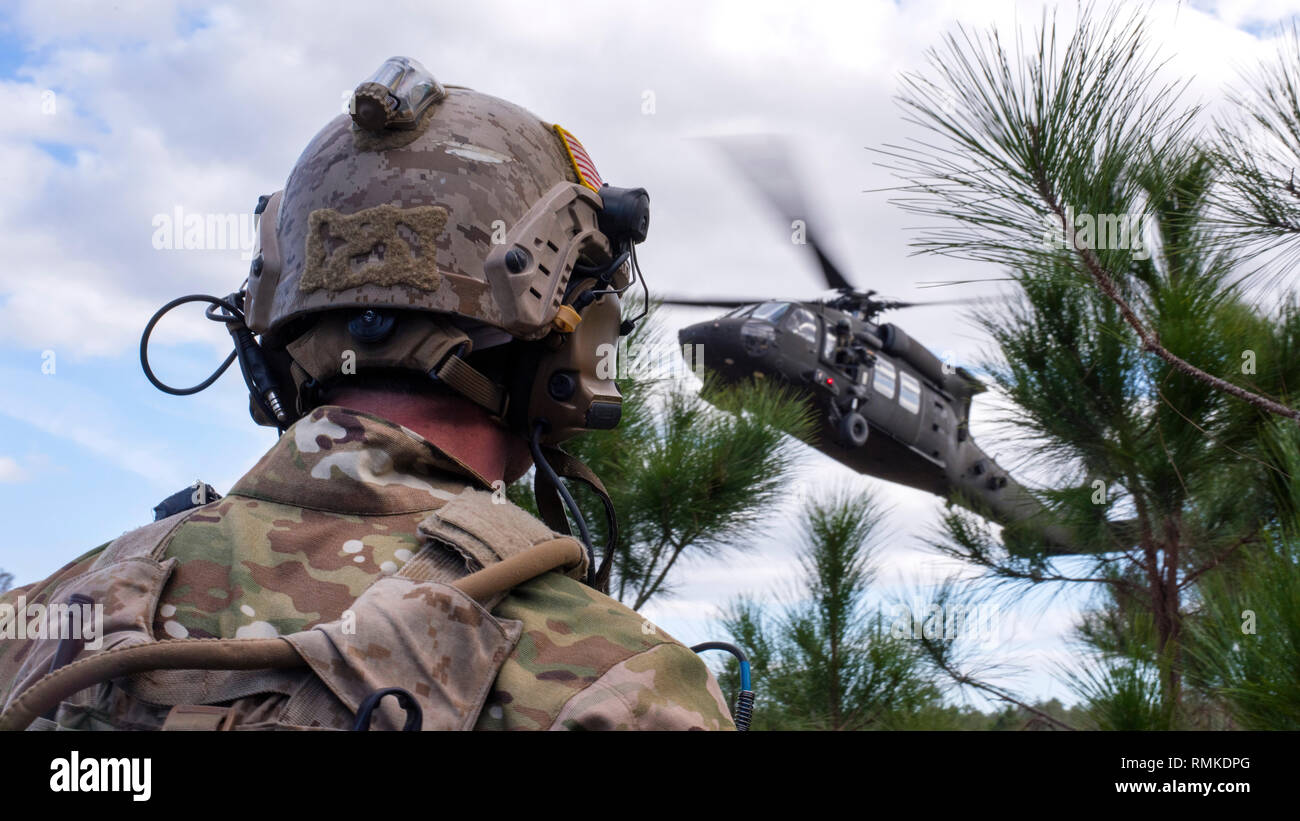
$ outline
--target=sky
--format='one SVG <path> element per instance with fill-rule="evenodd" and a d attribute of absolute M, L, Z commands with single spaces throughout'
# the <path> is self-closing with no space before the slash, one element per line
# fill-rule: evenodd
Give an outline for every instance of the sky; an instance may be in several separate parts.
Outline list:
<path fill-rule="evenodd" d="M 996 285 L 925 288 L 924 283 L 997 277 L 989 266 L 911 255 L 917 220 L 890 203 L 891 177 L 877 149 L 918 136 L 894 104 L 900 73 L 925 69 L 925 52 L 959 24 L 1011 32 L 1039 21 L 1044 2 L 763 2 L 547 3 L 545 13 L 526 3 L 333 2 L 133 3 L 45 0 L 3 4 L 0 14 L 0 255 L 0 446 L 0 564 L 20 585 L 43 578 L 73 557 L 149 520 L 155 503 L 200 478 L 224 493 L 271 445 L 275 432 L 252 424 L 237 368 L 196 397 L 168 397 L 149 386 L 138 364 L 138 335 L 154 309 L 178 295 L 234 291 L 248 271 L 248 246 L 190 250 L 155 246 L 161 215 L 224 214 L 246 227 L 258 196 L 280 189 L 302 147 L 387 56 L 406 55 L 421 61 L 438 79 L 508 99 L 577 134 L 611 185 L 648 188 L 654 207 L 650 238 L 637 252 L 651 288 L 666 295 L 813 297 L 823 290 L 807 254 L 701 138 L 740 132 L 787 135 L 823 236 L 854 282 L 904 300 L 987 295 Z M 744 553 L 687 563 L 678 574 L 676 595 L 645 607 L 646 616 L 687 644 L 718 637 L 717 611 L 740 594 L 769 596 L 796 577 L 797 546 L 791 522 L 800 500 L 846 487 L 870 489 L 890 511 L 877 553 L 880 594 L 912 587 L 961 570 L 924 547 L 943 505 L 927 494 L 865 478 L 809 451 L 771 528 Z M 1277 24 L 1300 10 L 1300 1 L 1151 2 L 1150 13 L 1168 77 L 1188 80 L 1186 95 L 1215 111 L 1242 69 L 1273 53 Z M 1034 698 L 1072 699 L 1054 672 L 1070 660 L 1068 634 L 1087 598 L 1082 591 L 1038 591 L 1003 611 L 997 658 L 1024 673 L 999 680 Z M 230 339 L 193 306 L 160 324 L 152 353 L 160 376 L 173 384 L 198 382 L 227 354 Z M 915 308 L 890 318 L 934 351 L 969 367 L 988 346 L 960 308 Z M 1005 464 L 1018 465 L 1015 439 L 990 425 L 996 397 L 977 398 L 971 422 L 977 440 Z M 708 310 L 671 309 L 673 328 L 706 319 Z"/>

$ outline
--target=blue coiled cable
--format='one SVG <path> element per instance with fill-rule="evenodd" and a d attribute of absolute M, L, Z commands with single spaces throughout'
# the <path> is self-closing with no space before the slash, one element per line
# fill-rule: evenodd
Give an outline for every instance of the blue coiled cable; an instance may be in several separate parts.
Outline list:
<path fill-rule="evenodd" d="M 751 688 L 751 667 L 746 655 L 740 648 L 735 645 L 725 642 L 705 642 L 690 647 L 692 651 L 698 653 L 709 650 L 721 650 L 731 653 L 738 660 L 741 679 L 741 690 L 737 697 L 734 719 L 738 731 L 748 731 L 751 724 L 755 695 Z"/>

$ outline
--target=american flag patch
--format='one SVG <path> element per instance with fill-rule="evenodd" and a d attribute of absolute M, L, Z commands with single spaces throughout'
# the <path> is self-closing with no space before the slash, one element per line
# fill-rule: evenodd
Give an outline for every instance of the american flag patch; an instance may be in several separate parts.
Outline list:
<path fill-rule="evenodd" d="M 582 184 L 598 192 L 602 186 L 603 182 L 592 160 L 576 137 L 559 125 L 554 125 L 554 129 L 561 138 L 566 148 L 566 152 Z"/>

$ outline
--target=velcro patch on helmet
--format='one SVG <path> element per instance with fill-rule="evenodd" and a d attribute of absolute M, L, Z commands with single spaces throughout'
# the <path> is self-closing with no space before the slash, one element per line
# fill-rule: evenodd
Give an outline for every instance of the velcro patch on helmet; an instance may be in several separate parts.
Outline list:
<path fill-rule="evenodd" d="M 305 267 L 298 288 L 304 292 L 322 289 L 340 291 L 368 285 L 389 286 L 403 284 L 429 291 L 436 290 L 442 280 L 436 266 L 436 240 L 445 228 L 449 213 L 441 205 L 406 208 L 385 204 L 346 215 L 332 209 L 317 209 L 309 214 Z"/>
<path fill-rule="evenodd" d="M 576 137 L 559 125 L 554 125 L 553 128 L 560 137 L 565 146 L 567 155 L 581 183 L 595 191 L 599 192 L 603 182 L 592 160 Z"/>

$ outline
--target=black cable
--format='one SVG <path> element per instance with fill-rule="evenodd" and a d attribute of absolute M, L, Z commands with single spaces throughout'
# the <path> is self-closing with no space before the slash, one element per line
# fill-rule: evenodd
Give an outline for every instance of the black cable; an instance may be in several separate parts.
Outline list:
<path fill-rule="evenodd" d="M 238 321 L 243 323 L 244 317 L 242 310 L 242 303 L 239 299 L 240 295 L 236 293 L 228 296 L 225 300 L 217 300 L 215 304 L 210 304 L 205 310 L 204 317 L 210 320 L 227 324 Z M 224 313 L 215 313 L 218 308 Z"/>
<path fill-rule="evenodd" d="M 594 277 L 604 282 L 608 282 L 613 273 L 626 262 L 631 255 L 631 250 L 625 249 L 614 258 L 611 263 L 601 266 L 587 266 L 579 263 L 574 265 L 574 271 L 584 277 Z"/>
<path fill-rule="evenodd" d="M 592 540 L 586 523 L 572 495 L 543 456 L 540 445 L 540 437 L 546 425 L 540 420 L 535 423 L 530 443 L 530 447 L 535 465 L 557 489 L 569 511 L 576 521 L 582 541 L 586 549 L 588 558 L 588 569 L 587 578 L 589 582 L 593 579 L 596 569 Z"/>
<path fill-rule="evenodd" d="M 286 428 L 281 425 L 278 417 L 259 389 L 258 383 L 251 371 L 250 365 L 245 357 L 238 357 L 242 376 L 249 387 L 251 399 L 256 402 L 266 419 L 276 427 L 278 433 L 283 433 Z"/>
<path fill-rule="evenodd" d="M 211 385 L 227 370 L 237 357 L 236 351 L 232 351 L 226 359 L 207 379 L 196 385 L 189 388 L 175 388 L 164 383 L 156 377 L 150 366 L 147 353 L 148 345 L 152 331 L 161 318 L 178 306 L 193 302 L 205 302 L 211 305 L 204 313 L 211 319 L 225 322 L 242 321 L 243 314 L 236 306 L 225 300 L 210 296 L 194 294 L 178 298 L 166 304 L 154 314 L 147 324 L 142 335 L 140 346 L 140 359 L 143 370 L 148 380 L 158 389 L 168 394 L 182 396 L 198 393 Z M 217 318 L 211 314 L 212 307 L 218 307 L 227 312 L 230 318 Z"/>
<path fill-rule="evenodd" d="M 636 317 L 623 323 L 627 326 L 633 326 L 647 315 L 650 298 L 648 287 L 644 276 L 639 267 L 639 263 L 636 256 L 635 245 L 632 245 L 631 252 L 632 268 L 637 278 L 642 283 L 644 297 L 643 308 L 642 312 Z"/>
<path fill-rule="evenodd" d="M 281 434 L 284 430 L 282 415 L 274 410 L 278 401 L 273 388 L 274 383 L 256 341 L 247 327 L 242 306 L 243 294 L 238 292 L 223 298 L 197 294 L 180 297 L 166 304 L 151 317 L 141 337 L 140 353 L 141 365 L 147 379 L 158 389 L 168 394 L 182 396 L 200 392 L 211 385 L 238 359 L 242 376 L 250 392 L 250 399 Z M 148 360 L 148 346 L 153 330 L 162 317 L 178 306 L 193 302 L 203 302 L 209 304 L 204 313 L 207 319 L 224 324 L 234 343 L 235 349 L 209 377 L 197 385 L 187 388 L 176 388 L 162 382 L 153 372 Z"/>
<path fill-rule="evenodd" d="M 708 650 L 722 650 L 730 653 L 741 662 L 748 662 L 747 655 L 737 646 L 731 643 L 716 641 L 710 641 L 691 646 L 689 649 L 697 653 Z"/>
<path fill-rule="evenodd" d="M 637 277 L 642 282 L 644 298 L 647 306 L 650 300 L 648 285 L 642 272 L 639 266 L 639 261 L 636 255 L 635 246 L 633 246 L 632 253 L 632 264 Z M 642 315 L 644 316 L 644 310 Z"/>
<path fill-rule="evenodd" d="M 608 537 L 604 555 L 599 569 L 594 576 L 595 581 L 602 592 L 608 593 L 608 584 L 612 561 L 616 548 L 618 528 L 617 517 L 612 501 L 605 493 L 598 493 L 606 513 Z"/>

